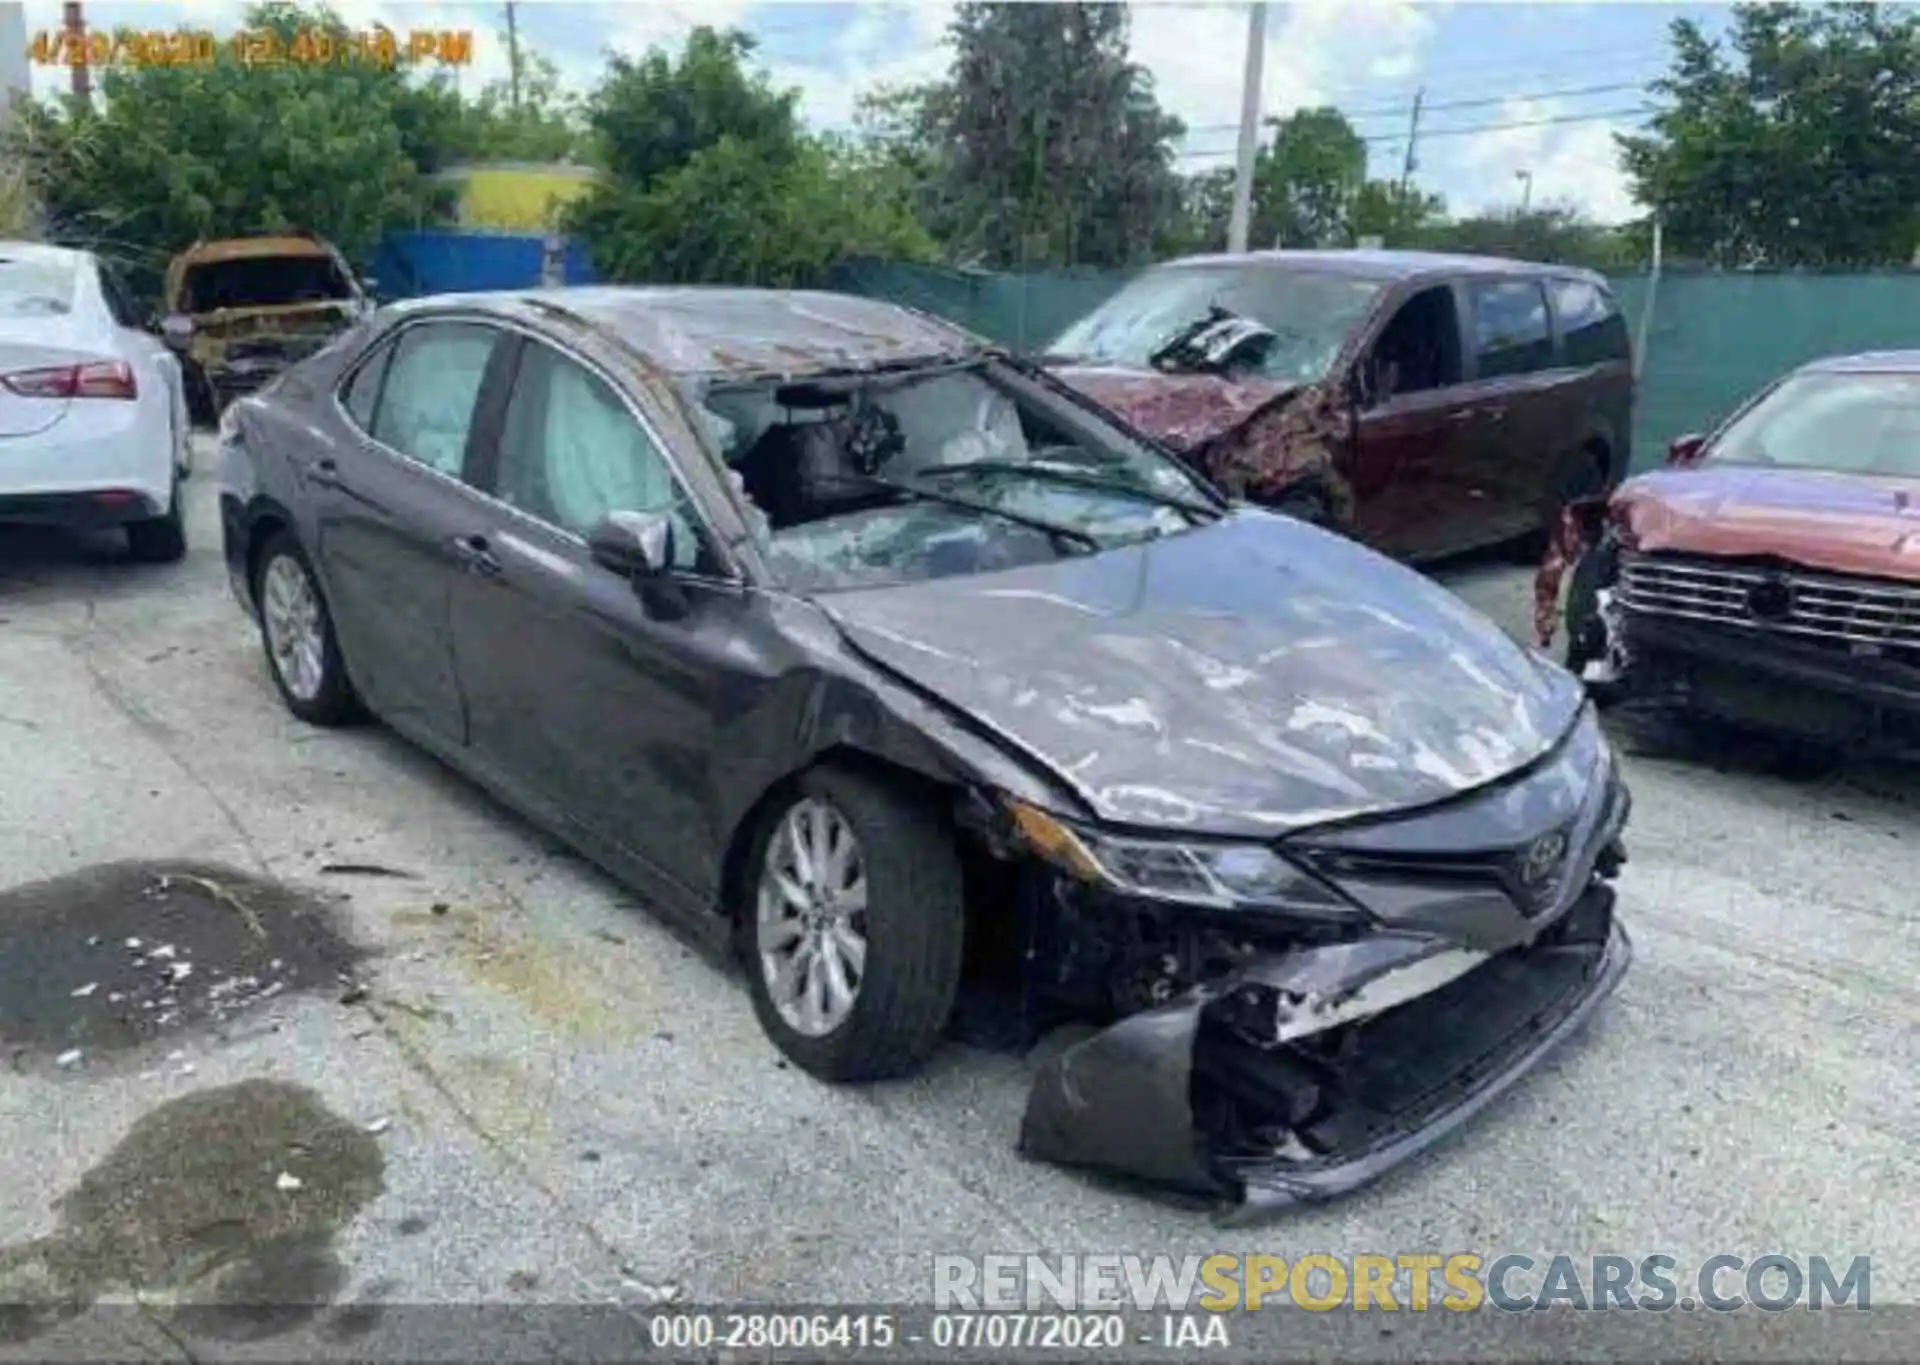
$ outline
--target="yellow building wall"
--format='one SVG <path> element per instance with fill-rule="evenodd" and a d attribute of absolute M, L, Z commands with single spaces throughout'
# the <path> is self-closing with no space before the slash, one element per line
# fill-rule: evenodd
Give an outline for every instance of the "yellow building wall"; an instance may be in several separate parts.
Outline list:
<path fill-rule="evenodd" d="M 552 170 L 476 168 L 461 172 L 458 213 L 461 226 L 508 231 L 544 231 L 562 206 L 586 194 L 593 187 L 593 176 L 571 169 Z"/>

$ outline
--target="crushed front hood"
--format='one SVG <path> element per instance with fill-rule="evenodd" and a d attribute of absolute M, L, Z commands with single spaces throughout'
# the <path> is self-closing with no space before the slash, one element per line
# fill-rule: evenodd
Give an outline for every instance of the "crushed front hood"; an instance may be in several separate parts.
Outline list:
<path fill-rule="evenodd" d="M 1650 472 L 1628 482 L 1614 496 L 1616 515 L 1624 521 L 1630 543 L 1642 551 L 1735 557 L 1772 556 L 1818 570 L 1920 581 L 1920 481 L 1762 468 L 1708 465 Z"/>
<path fill-rule="evenodd" d="M 1170 374 L 1120 367 L 1062 365 L 1051 368 L 1056 377 L 1118 414 L 1132 426 L 1183 452 L 1192 452 L 1245 423 L 1263 409 L 1297 391 L 1297 386 L 1276 381 L 1232 380 L 1209 374 Z"/>
<path fill-rule="evenodd" d="M 819 597 L 855 649 L 970 716 L 1048 768 L 1106 822 L 1266 839 L 1322 822 L 1431 804 L 1503 777 L 1540 757 L 1568 731 L 1584 700 L 1575 680 L 1524 651 L 1454 595 L 1393 561 L 1293 519 L 1248 508 L 1216 524 L 1132 547 L 1006 572 Z"/>

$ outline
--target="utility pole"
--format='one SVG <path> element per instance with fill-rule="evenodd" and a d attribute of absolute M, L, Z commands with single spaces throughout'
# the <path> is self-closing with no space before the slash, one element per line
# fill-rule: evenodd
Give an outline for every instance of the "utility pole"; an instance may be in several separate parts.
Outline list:
<path fill-rule="evenodd" d="M 1252 193 L 1258 146 L 1267 5 L 1264 0 L 1258 0 L 1250 6 L 1248 36 L 1234 193 L 1229 229 L 1228 251 L 1236 253 L 1247 252 L 1252 206 Z"/>
<path fill-rule="evenodd" d="M 1533 175 L 1531 171 L 1523 169 L 1515 172 L 1517 178 L 1522 184 L 1522 195 L 1520 203 L 1520 214 L 1523 218 L 1529 212 Z"/>
<path fill-rule="evenodd" d="M 1417 139 L 1424 95 L 1424 87 L 1417 89 L 1412 105 L 1404 160 L 1399 186 L 1399 197 L 1403 204 L 1410 185 L 1412 175 L 1418 167 L 1417 154 Z"/>
<path fill-rule="evenodd" d="M 64 7 L 64 23 L 68 36 L 68 59 L 71 63 L 70 70 L 71 93 L 82 105 L 90 104 L 91 86 L 90 66 L 85 59 L 87 48 L 86 26 L 81 3 L 77 0 L 66 0 Z"/>
<path fill-rule="evenodd" d="M 518 113 L 521 102 L 521 70 L 520 51 L 517 35 L 517 5 L 509 0 L 505 5 L 508 39 L 510 74 L 510 103 L 513 110 Z"/>

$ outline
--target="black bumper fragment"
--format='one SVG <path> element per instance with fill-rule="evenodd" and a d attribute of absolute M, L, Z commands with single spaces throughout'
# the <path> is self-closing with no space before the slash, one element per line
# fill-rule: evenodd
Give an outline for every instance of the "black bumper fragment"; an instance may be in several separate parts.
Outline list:
<path fill-rule="evenodd" d="M 1398 973 L 1436 969 L 1449 948 L 1431 940 L 1389 936 L 1274 955 L 1163 1005 L 1127 1017 L 1055 1057 L 1035 1077 L 1021 1134 L 1021 1151 L 1037 1159 L 1104 1171 L 1220 1200 L 1225 1221 L 1251 1221 L 1301 1202 L 1333 1198 L 1365 1184 L 1435 1144 L 1497 1098 L 1583 1023 L 1618 984 L 1631 960 L 1631 942 L 1613 917 L 1613 890 L 1596 880 L 1576 906 L 1532 944 L 1490 957 L 1440 985 L 1381 1011 L 1276 1045 L 1250 1043 L 1238 1013 L 1254 1001 L 1262 1009 L 1335 1005 L 1369 987 L 1390 990 Z"/>

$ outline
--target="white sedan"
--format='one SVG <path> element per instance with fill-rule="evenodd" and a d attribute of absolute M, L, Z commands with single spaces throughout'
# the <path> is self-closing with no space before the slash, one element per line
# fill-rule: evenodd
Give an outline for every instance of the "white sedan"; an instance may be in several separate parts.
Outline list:
<path fill-rule="evenodd" d="M 151 334 L 114 269 L 88 252 L 0 239 L 0 523 L 124 529 L 133 558 L 153 562 L 179 560 L 187 550 L 179 487 L 189 467 L 189 429 L 179 363 L 160 338 Z"/>

